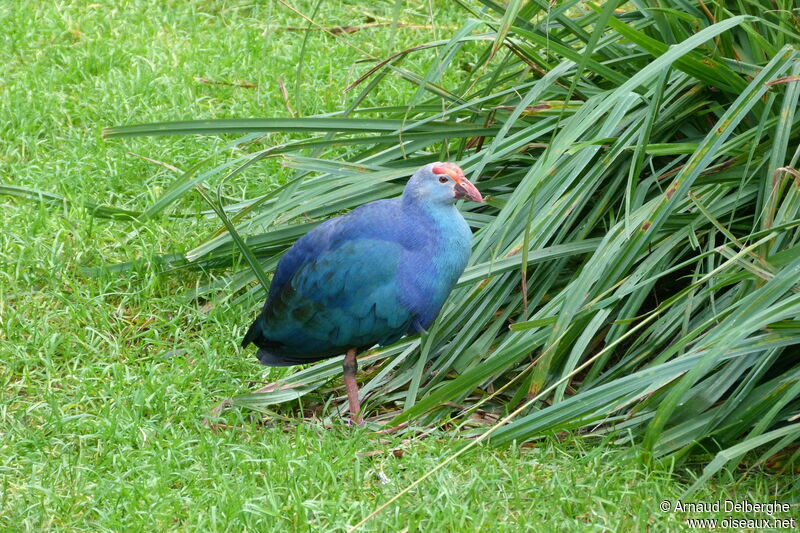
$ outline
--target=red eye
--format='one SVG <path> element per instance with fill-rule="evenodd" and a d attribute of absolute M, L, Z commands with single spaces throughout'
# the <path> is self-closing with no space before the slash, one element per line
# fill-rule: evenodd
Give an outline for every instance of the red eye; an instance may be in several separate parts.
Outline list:
<path fill-rule="evenodd" d="M 440 183 L 446 183 L 448 180 L 448 178 L 444 177 L 440 177 L 439 180 Z"/>

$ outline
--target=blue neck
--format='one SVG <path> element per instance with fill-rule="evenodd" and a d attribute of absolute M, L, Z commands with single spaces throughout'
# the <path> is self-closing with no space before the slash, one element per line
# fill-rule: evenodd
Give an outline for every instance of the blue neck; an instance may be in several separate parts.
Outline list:
<path fill-rule="evenodd" d="M 413 192 L 407 188 L 402 195 L 403 208 L 413 213 L 417 213 L 430 219 L 438 226 L 443 229 L 456 217 L 461 218 L 460 214 L 456 208 L 454 202 L 439 202 L 427 200 L 422 200 L 416 197 Z"/>

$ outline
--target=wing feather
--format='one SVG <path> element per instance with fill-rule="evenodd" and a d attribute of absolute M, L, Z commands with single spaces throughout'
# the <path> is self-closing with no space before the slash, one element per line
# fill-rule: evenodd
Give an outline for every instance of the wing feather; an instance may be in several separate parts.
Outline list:
<path fill-rule="evenodd" d="M 392 339 L 400 336 L 407 330 L 412 319 L 410 312 L 403 306 L 397 274 L 403 251 L 398 243 L 373 239 L 359 239 L 346 242 L 337 248 L 325 252 L 301 265 L 287 281 L 282 291 L 274 295 L 273 304 L 265 308 L 266 337 L 284 344 L 289 352 L 298 354 L 334 351 L 373 344 L 378 340 Z"/>

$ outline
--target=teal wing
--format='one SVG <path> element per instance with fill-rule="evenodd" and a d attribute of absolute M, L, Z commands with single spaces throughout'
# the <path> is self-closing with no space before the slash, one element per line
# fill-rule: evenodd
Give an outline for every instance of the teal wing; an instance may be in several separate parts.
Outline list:
<path fill-rule="evenodd" d="M 280 291 L 273 295 L 271 303 L 264 311 L 263 333 L 269 339 L 281 345 L 283 355 L 309 356 L 311 360 L 338 353 L 349 348 L 362 347 L 392 342 L 407 332 L 412 320 L 411 312 L 403 305 L 398 273 L 405 249 L 398 243 L 378 239 L 362 238 L 342 242 L 338 247 L 324 252 L 299 264 Z"/>

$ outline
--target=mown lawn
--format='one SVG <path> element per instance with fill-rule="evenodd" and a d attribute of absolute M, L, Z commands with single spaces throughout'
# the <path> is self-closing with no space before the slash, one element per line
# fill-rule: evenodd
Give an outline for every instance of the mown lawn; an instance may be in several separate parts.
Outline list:
<path fill-rule="evenodd" d="M 0 182 L 64 195 L 73 203 L 56 207 L 0 196 L 0 531 L 138 530 L 344 530 L 456 450 L 461 443 L 438 433 L 426 439 L 377 435 L 367 430 L 295 420 L 266 425 L 246 411 L 227 415 L 229 427 L 213 432 L 202 421 L 214 403 L 271 379 L 270 372 L 237 346 L 258 305 L 238 307 L 223 299 L 209 304 L 186 299 L 185 292 L 208 277 L 156 275 L 150 270 L 87 277 L 84 268 L 187 249 L 217 225 L 213 220 L 106 221 L 92 217 L 79 205 L 88 200 L 140 211 L 176 176 L 170 170 L 132 155 L 139 154 L 185 168 L 225 140 L 193 137 L 105 141 L 100 135 L 102 126 L 195 118 L 288 116 L 278 79 L 284 82 L 292 112 L 306 114 L 336 111 L 351 97 L 342 90 L 369 67 L 359 49 L 378 57 L 446 34 L 467 15 L 454 6 L 403 7 L 400 20 L 415 27 L 400 27 L 392 43 L 392 29 L 381 25 L 335 38 L 312 31 L 303 51 L 303 31 L 285 30 L 307 23 L 279 3 L 246 1 L 138 2 L 4 2 L 0 10 Z M 523 448 L 477 448 L 450 465 L 367 525 L 366 530 L 499 531 L 573 529 L 628 530 L 679 528 L 685 515 L 658 511 L 659 502 L 679 497 L 691 475 L 671 475 L 669 465 L 642 468 L 626 449 L 566 437 Z M 691 499 L 781 500 L 781 481 L 755 471 L 742 479 L 727 473 Z M 325 2 L 314 18 L 325 27 L 391 21 L 394 1 L 375 3 Z M 266 188 L 286 177 L 279 160 L 264 161 L 240 187 Z M 415 87 L 401 80 L 387 80 L 366 104 L 385 105 L 414 93 Z M 417 54 L 403 64 L 412 71 L 423 66 L 426 55 Z M 301 2 L 295 7 L 311 15 L 315 3 Z M 182 211 L 206 209 L 199 199 Z M 302 56 L 301 83 L 294 84 Z"/>

